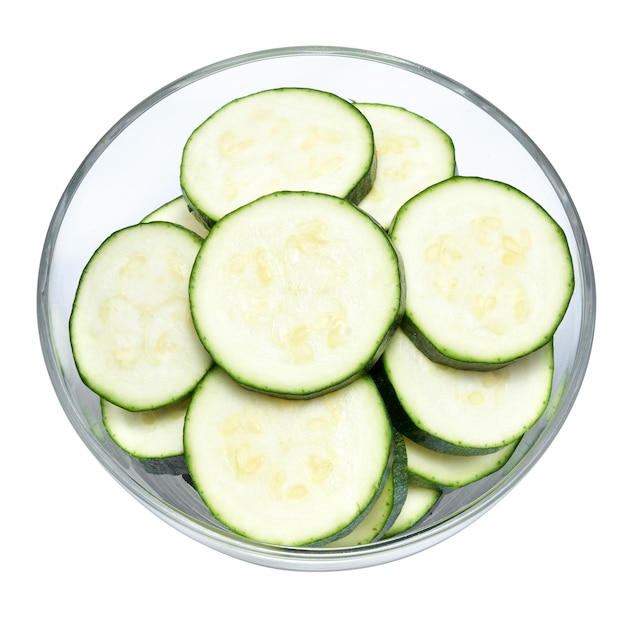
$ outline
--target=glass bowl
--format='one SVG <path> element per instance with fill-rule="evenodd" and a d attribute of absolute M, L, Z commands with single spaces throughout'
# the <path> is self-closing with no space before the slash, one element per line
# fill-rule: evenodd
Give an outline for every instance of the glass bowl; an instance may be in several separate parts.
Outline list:
<path fill-rule="evenodd" d="M 38 290 L 38 317 L 41 345 L 51 381 L 66 415 L 86 446 L 119 484 L 162 520 L 202 544 L 245 561 L 290 570 L 344 570 L 380 564 L 421 552 L 462 530 L 502 499 L 527 473 L 547 449 L 568 416 L 582 382 L 590 355 L 595 321 L 595 287 L 591 257 L 578 213 L 558 174 L 532 140 L 502 112 L 468 88 L 436 72 L 400 58 L 364 50 L 329 47 L 294 47 L 262 51 L 236 57 L 199 69 L 160 89 L 126 114 L 103 137 L 81 163 L 62 196 L 51 221 L 41 257 Z M 80 273 L 97 246 L 112 232 L 139 220 L 156 208 L 180 194 L 178 175 L 182 148 L 191 131 L 213 111 L 234 98 L 267 88 L 301 86 L 329 91 L 353 101 L 395 104 L 419 113 L 445 130 L 455 142 L 458 174 L 497 179 L 516 186 L 540 203 L 565 230 L 573 258 L 576 286 L 569 308 L 555 336 L 555 368 L 552 398 L 544 415 L 524 437 L 510 461 L 498 472 L 465 487 L 444 494 L 425 518 L 408 532 L 380 542 L 347 548 L 286 548 L 249 541 L 217 525 L 193 488 L 181 475 L 158 474 L 127 456 L 110 440 L 103 426 L 97 397 L 80 380 L 72 358 L 67 323 Z"/>

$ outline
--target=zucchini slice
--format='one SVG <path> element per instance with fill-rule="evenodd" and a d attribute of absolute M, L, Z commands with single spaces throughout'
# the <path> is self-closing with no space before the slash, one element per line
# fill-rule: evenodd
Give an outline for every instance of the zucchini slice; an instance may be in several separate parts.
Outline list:
<path fill-rule="evenodd" d="M 370 508 L 367 514 L 348 534 L 329 542 L 324 542 L 320 545 L 325 548 L 332 548 L 347 547 L 371 543 L 379 537 L 384 529 L 394 507 L 394 481 L 390 472 L 381 492 L 374 503 Z"/>
<path fill-rule="evenodd" d="M 554 363 L 552 342 L 531 354 L 497 370 L 475 371 L 454 368 L 436 363 L 427 358 L 408 338 L 401 328 L 395 333 L 376 368 L 376 380 L 388 406 L 392 421 L 400 432 L 419 444 L 438 452 L 467 455 L 490 453 L 519 439 L 541 417 L 547 406 L 551 392 Z"/>
<path fill-rule="evenodd" d="M 100 402 L 103 424 L 111 439 L 123 450 L 132 457 L 140 462 L 144 469 L 153 474 L 183 474 L 187 472 L 183 447 L 183 432 L 186 410 L 189 400 L 186 398 L 171 405 L 148 411 L 130 412 L 101 398 Z"/>
<path fill-rule="evenodd" d="M 529 354 L 549 342 L 565 313 L 573 292 L 574 276 L 571 256 L 564 232 L 545 210 L 519 190 L 498 181 L 469 177 L 452 177 L 419 193 L 400 209 L 391 228 L 391 237 L 400 252 L 406 271 L 406 313 L 402 328 L 429 358 L 448 365 L 473 369 L 491 369 Z"/>
<path fill-rule="evenodd" d="M 148 411 L 129 411 L 102 399 L 100 403 L 103 421 L 106 430 L 116 444 L 132 456 L 142 459 L 159 459 L 179 456 L 183 456 L 183 429 L 188 400 L 186 398 L 171 405 Z"/>
<path fill-rule="evenodd" d="M 178 197 L 162 205 L 144 217 L 141 221 L 145 223 L 156 221 L 165 221 L 180 225 L 191 230 L 204 239 L 208 231 L 207 227 L 196 218 L 194 214 L 190 210 L 183 196 Z"/>
<path fill-rule="evenodd" d="M 262 196 L 280 190 L 308 190 L 344 197 L 356 204 L 369 192 L 375 173 L 375 158 L 373 133 L 370 124 L 358 109 L 337 95 L 313 89 L 299 88 L 279 88 L 259 92 L 231 101 L 212 114 L 191 134 L 184 148 L 180 168 L 180 185 L 189 205 L 208 226 L 233 210 Z"/>
<path fill-rule="evenodd" d="M 399 514 L 392 525 L 384 534 L 380 539 L 386 539 L 394 537 L 410 529 L 423 519 L 432 509 L 439 500 L 441 496 L 441 491 L 436 488 L 424 486 L 416 481 L 415 482 L 409 474 L 409 479 L 407 485 L 407 495 L 403 506 Z"/>
<path fill-rule="evenodd" d="M 453 176 L 456 168 L 455 150 L 451 137 L 429 120 L 404 108 L 392 105 L 373 103 L 355 103 L 356 107 L 364 114 L 372 126 L 374 134 L 377 165 L 377 171 L 371 191 L 359 204 L 360 208 L 370 214 L 385 228 L 389 227 L 398 209 L 407 201 L 428 186 Z"/>
<path fill-rule="evenodd" d="M 227 215 L 214 225 L 200 249 L 191 274 L 189 294 L 193 319 L 200 338 L 215 361 L 232 377 L 245 387 L 284 397 L 309 397 L 335 389 L 355 379 L 378 359 L 403 313 L 404 284 L 399 258 L 385 231 L 370 217 L 345 200 L 324 194 L 286 191 L 268 195 Z"/>
<path fill-rule="evenodd" d="M 513 442 L 489 454 L 466 456 L 449 454 L 433 451 L 405 437 L 408 471 L 414 481 L 425 486 L 447 490 L 460 488 L 487 476 L 502 468 L 507 462 L 517 447 L 519 440 Z"/>
<path fill-rule="evenodd" d="M 409 472 L 408 474 L 407 453 L 404 436 L 394 430 L 394 443 L 392 469 L 378 498 L 367 514 L 362 520 L 349 534 L 329 543 L 324 543 L 322 547 L 345 547 L 370 543 L 375 541 L 386 533 L 392 526 L 402 510 L 407 496 Z"/>
<path fill-rule="evenodd" d="M 236 384 L 223 370 L 216 366 L 211 369 L 193 394 L 187 413 L 184 430 L 184 449 L 191 480 L 209 509 L 219 521 L 237 533 L 255 540 L 280 545 L 302 545 L 318 542 L 350 532 L 368 512 L 386 482 L 392 457 L 392 431 L 383 402 L 373 381 L 366 375 L 338 391 L 310 400 L 285 400 L 248 390 Z"/>
<path fill-rule="evenodd" d="M 150 410 L 174 403 L 190 393 L 212 364 L 211 358 L 199 340 L 191 319 L 188 292 L 189 275 L 202 240 L 186 228 L 167 222 L 138 223 L 119 230 L 104 241 L 89 260 L 81 276 L 75 297 L 69 323 L 71 347 L 78 371 L 85 384 L 101 397 L 116 405 L 131 411 Z"/>

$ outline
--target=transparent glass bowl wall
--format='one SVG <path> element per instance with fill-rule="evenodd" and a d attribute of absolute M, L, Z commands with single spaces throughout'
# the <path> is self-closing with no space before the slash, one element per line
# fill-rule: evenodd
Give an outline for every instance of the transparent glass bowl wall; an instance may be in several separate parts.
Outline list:
<path fill-rule="evenodd" d="M 319 47 L 297 47 L 264 51 L 226 60 L 189 74 L 150 96 L 117 122 L 87 156 L 67 186 L 53 216 L 42 253 L 38 289 L 38 322 L 43 353 L 56 394 L 74 429 L 94 455 L 126 490 L 167 523 L 207 546 L 241 559 L 283 569 L 334 570 L 369 566 L 409 556 L 434 545 L 464 528 L 496 503 L 529 471 L 553 440 L 568 415 L 583 380 L 591 348 L 595 319 L 595 288 L 591 258 L 579 216 L 559 176 L 533 141 L 503 113 L 466 87 L 427 68 L 394 57 L 365 50 Z M 113 445 L 102 425 L 97 397 L 82 384 L 72 360 L 67 322 L 80 273 L 97 246 L 113 231 L 138 221 L 158 206 L 179 195 L 178 174 L 182 148 L 191 131 L 213 111 L 234 98 L 267 88 L 297 86 L 328 90 L 352 101 L 394 104 L 419 113 L 444 129 L 455 142 L 458 174 L 497 179 L 519 188 L 541 204 L 563 226 L 574 259 L 576 286 L 571 305 L 555 337 L 556 366 L 552 399 L 546 414 L 525 437 L 512 458 L 500 472 L 442 497 L 427 517 L 412 531 L 384 542 L 347 549 L 285 548 L 255 543 L 233 534 L 216 523 L 192 487 L 180 476 L 152 474 Z"/>

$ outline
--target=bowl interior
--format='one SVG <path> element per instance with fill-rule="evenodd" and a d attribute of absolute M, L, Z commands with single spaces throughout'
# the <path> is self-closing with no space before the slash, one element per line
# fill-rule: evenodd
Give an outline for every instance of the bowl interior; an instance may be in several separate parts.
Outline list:
<path fill-rule="evenodd" d="M 523 477 L 549 445 L 568 415 L 583 378 L 591 348 L 595 316 L 595 292 L 592 265 L 582 225 L 568 193 L 556 172 L 532 140 L 498 109 L 467 88 L 431 70 L 400 59 L 368 51 L 336 48 L 288 48 L 261 52 L 232 59 L 198 70 L 167 86 L 143 101 L 112 127 L 81 164 L 62 197 L 52 219 L 42 255 L 39 282 L 38 316 L 42 349 L 54 388 L 70 421 L 88 448 L 122 486 L 167 523 L 206 545 L 245 560 L 288 569 L 346 569 L 390 561 L 423 550 L 456 533 L 496 503 Z M 289 86 L 309 87 L 330 91 L 351 101 L 387 103 L 405 107 L 431 120 L 453 137 L 459 174 L 497 179 L 519 188 L 541 204 L 565 230 L 574 262 L 576 285 L 572 301 L 555 337 L 555 371 L 552 398 L 546 413 L 525 437 L 512 458 L 500 472 L 444 496 L 416 528 L 391 540 L 349 549 L 281 548 L 248 542 L 217 525 L 193 488 L 180 475 L 154 474 L 122 452 L 108 437 L 101 422 L 98 398 L 81 383 L 72 358 L 67 324 L 80 273 L 96 248 L 111 232 L 140 220 L 152 210 L 181 194 L 178 180 L 181 151 L 188 136 L 210 113 L 234 98 L 265 89 Z"/>

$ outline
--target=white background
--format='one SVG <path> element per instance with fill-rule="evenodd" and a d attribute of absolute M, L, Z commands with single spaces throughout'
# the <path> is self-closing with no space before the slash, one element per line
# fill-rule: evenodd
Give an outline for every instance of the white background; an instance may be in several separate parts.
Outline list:
<path fill-rule="evenodd" d="M 317 0 L 313 4 L 270 0 L 246 4 L 179 1 L 169 4 L 111 0 L 100 4 L 61 0 L 3 4 L 1 15 L 0 59 L 3 85 L 0 149 L 2 161 L 1 295 L 3 377 L 0 540 L 0 624 L 77 624 L 290 623 L 527 624 L 624 624 L 624 525 L 621 510 L 625 480 L 622 456 L 626 439 L 622 365 L 626 348 L 622 308 L 625 227 L 623 62 L 626 58 L 618 3 L 602 0 L 589 4 L 529 0 L 523 3 L 446 1 L 441 3 Z M 375 568 L 335 573 L 298 573 L 274 570 L 241 562 L 198 544 L 156 518 L 116 484 L 83 445 L 63 413 L 50 384 L 39 347 L 35 308 L 37 269 L 47 226 L 64 188 L 87 152 L 123 114 L 157 89 L 187 73 L 221 59 L 256 50 L 293 45 L 330 45 L 363 48 L 403 57 L 454 78 L 491 101 L 525 130 L 555 166 L 571 195 L 585 227 L 595 265 L 598 299 L 596 336 L 588 373 L 573 410 L 555 441 L 533 470 L 500 504 L 460 534 L 418 555 Z"/>

